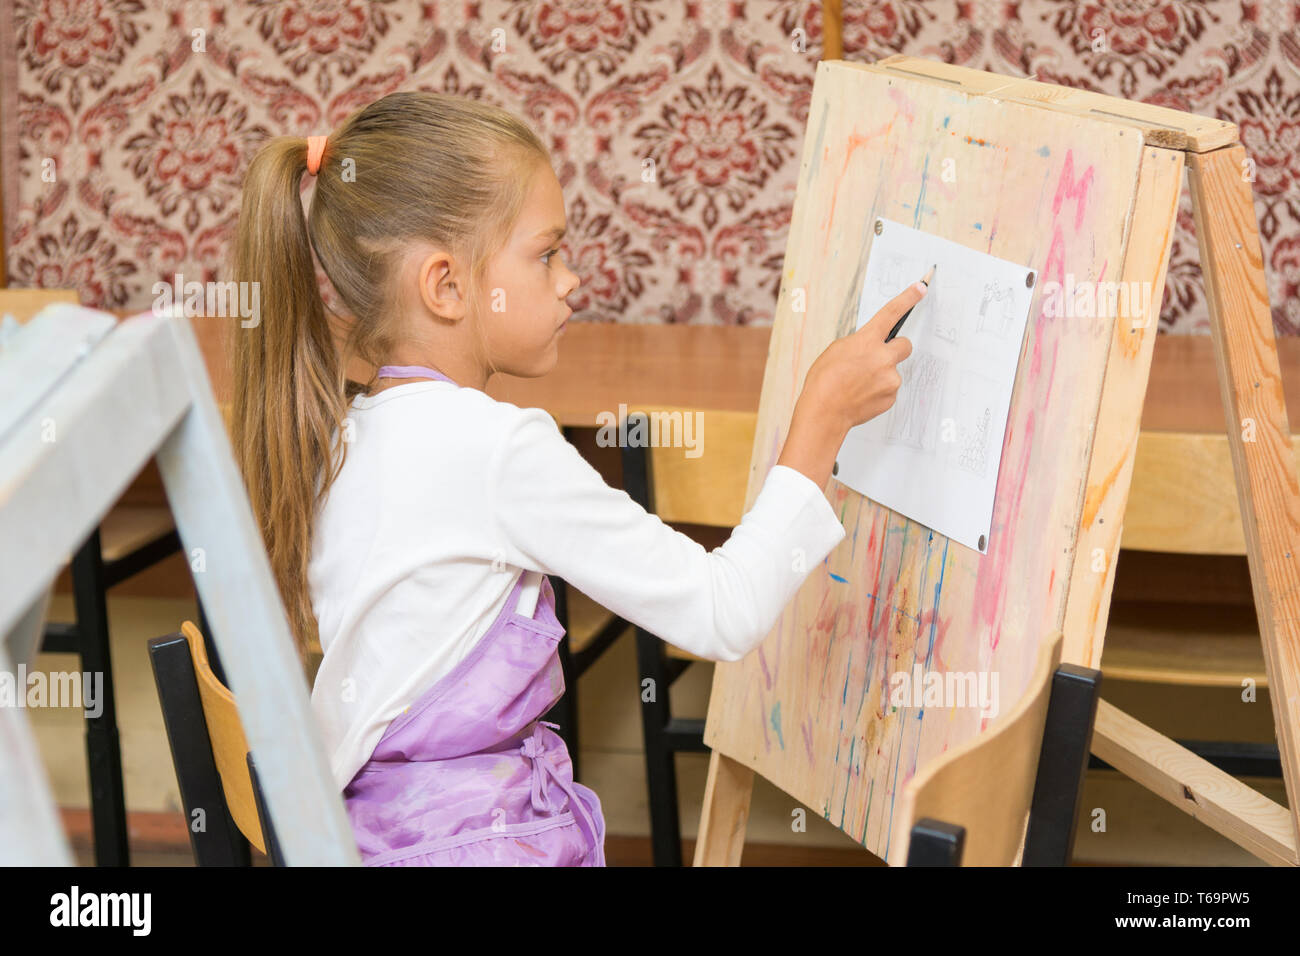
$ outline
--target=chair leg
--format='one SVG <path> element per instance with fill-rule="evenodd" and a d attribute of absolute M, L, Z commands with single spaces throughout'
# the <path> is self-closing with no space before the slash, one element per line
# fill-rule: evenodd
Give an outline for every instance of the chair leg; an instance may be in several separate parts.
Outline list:
<path fill-rule="evenodd" d="M 281 868 L 286 865 L 264 796 L 253 755 L 251 751 L 245 755 L 256 808 L 263 837 L 263 844 L 272 866 Z"/>
<path fill-rule="evenodd" d="M 567 594 L 567 585 L 562 579 L 552 576 L 551 581 L 554 594 L 556 618 L 566 631 L 559 643 L 557 651 L 560 662 L 565 689 L 563 694 L 550 709 L 543 719 L 559 724 L 559 734 L 566 744 L 572 765 L 574 780 L 580 780 L 579 734 L 577 717 L 578 709 L 578 680 L 580 676 L 575 670 L 568 631 Z"/>
<path fill-rule="evenodd" d="M 1054 672 L 1022 860 L 1023 866 L 1068 866 L 1071 860 L 1083 781 L 1089 761 L 1091 740 L 1099 698 L 1101 671 L 1064 663 Z"/>
<path fill-rule="evenodd" d="M 906 867 L 937 867 L 960 866 L 964 845 L 965 828 L 930 818 L 923 818 L 915 823 L 912 829 Z"/>
<path fill-rule="evenodd" d="M 96 866 L 129 866 L 129 848 L 120 744 L 115 714 L 115 701 L 100 536 L 97 528 L 74 556 L 71 567 L 82 670 L 92 675 L 102 675 L 100 715 L 87 718 L 86 740 Z"/>
<path fill-rule="evenodd" d="M 677 801 L 678 795 L 673 751 L 665 730 L 671 718 L 669 691 L 670 682 L 662 642 L 656 637 L 638 627 L 636 633 L 644 745 L 654 866 L 678 867 L 682 865 L 681 835 Z"/>

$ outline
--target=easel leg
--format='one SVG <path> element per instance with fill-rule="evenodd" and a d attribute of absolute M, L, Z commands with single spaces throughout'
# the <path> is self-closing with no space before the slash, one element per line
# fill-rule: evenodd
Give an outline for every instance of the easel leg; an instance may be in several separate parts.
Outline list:
<path fill-rule="evenodd" d="M 752 769 L 715 750 L 711 754 L 702 813 L 693 861 L 693 866 L 739 866 L 752 794 L 754 773 Z"/>
<path fill-rule="evenodd" d="M 1244 147 L 1236 145 L 1188 157 L 1189 179 L 1221 391 L 1235 476 L 1278 742 L 1293 827 L 1300 841 L 1300 487 L 1288 423 L 1251 187 L 1245 175 L 1248 165 Z"/>
<path fill-rule="evenodd" d="M 651 827 L 651 838 L 654 866 L 680 867 L 682 863 L 681 833 L 677 802 L 678 793 L 673 750 L 669 742 L 666 727 L 671 719 L 670 684 L 662 642 L 657 637 L 637 627 L 635 635 L 637 645 L 638 683 L 652 680 L 655 691 L 647 701 L 643 694 L 641 712 Z"/>
<path fill-rule="evenodd" d="M 17 707 L 0 705 L 0 764 L 5 770 L 0 776 L 0 866 L 72 866 L 74 862 L 38 750 L 24 711 Z M 12 675 L 16 673 L 7 651 L 11 635 L 0 634 L 0 674 Z M 24 626 L 33 627 L 30 619 Z"/>
<path fill-rule="evenodd" d="M 191 403 L 166 435 L 155 456 L 186 555 L 202 550 L 205 571 L 195 574 L 195 582 L 256 763 L 275 832 L 289 864 L 312 866 L 355 865 L 361 863 L 355 838 L 312 715 L 306 677 L 295 649 L 287 616 L 218 411 L 190 324 L 144 316 L 140 333 L 172 336 L 171 349 L 160 346 L 158 363 L 186 381 Z"/>

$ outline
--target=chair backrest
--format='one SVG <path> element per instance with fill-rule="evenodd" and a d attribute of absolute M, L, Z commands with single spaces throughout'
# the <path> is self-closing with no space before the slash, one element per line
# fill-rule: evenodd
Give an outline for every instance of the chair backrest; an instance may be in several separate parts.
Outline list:
<path fill-rule="evenodd" d="M 662 521 L 733 528 L 742 521 L 757 420 L 757 413 L 639 405 L 627 413 L 629 420 L 638 413 L 647 413 L 650 430 L 645 438 L 655 442 L 646 449 L 652 510 Z"/>
<path fill-rule="evenodd" d="M 965 828 L 965 842 L 961 862 L 962 866 L 1005 866 L 1015 864 L 1022 847 L 1034 790 L 1052 685 L 1052 676 L 1059 663 L 1063 638 L 1058 630 L 1041 644 L 1028 689 L 1012 710 L 998 718 L 978 736 L 942 754 L 917 772 L 904 786 L 895 811 L 892 844 L 908 848 L 913 825 L 926 817 Z"/>
<path fill-rule="evenodd" d="M 247 761 L 249 749 L 233 695 L 228 688 L 217 679 L 210 666 L 202 636 L 194 624 L 186 620 L 180 630 L 188 643 L 214 758 L 230 815 L 245 838 L 262 853 L 267 852 Z"/>
<path fill-rule="evenodd" d="M 79 304 L 78 292 L 73 289 L 6 288 L 0 290 L 0 316 L 7 314 L 11 315 L 20 323 L 26 323 L 48 305 L 59 303 Z"/>
<path fill-rule="evenodd" d="M 1128 502 L 1123 517 L 1122 546 L 1127 549 L 1186 554 L 1246 555 L 1246 547 L 1234 472 L 1226 433 L 1142 431 L 1139 435 Z M 1292 437 L 1295 464 L 1300 464 L 1300 435 Z"/>

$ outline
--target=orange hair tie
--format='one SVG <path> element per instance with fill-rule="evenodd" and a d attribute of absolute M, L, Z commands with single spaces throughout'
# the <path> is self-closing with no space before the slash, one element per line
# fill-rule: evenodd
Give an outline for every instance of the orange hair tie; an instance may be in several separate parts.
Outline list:
<path fill-rule="evenodd" d="M 307 169 L 313 176 L 317 175 L 327 140 L 327 136 L 307 136 Z"/>

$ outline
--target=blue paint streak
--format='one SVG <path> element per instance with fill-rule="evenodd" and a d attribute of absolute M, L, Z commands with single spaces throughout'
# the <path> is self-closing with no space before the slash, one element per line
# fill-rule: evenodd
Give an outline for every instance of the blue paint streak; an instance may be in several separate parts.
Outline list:
<path fill-rule="evenodd" d="M 941 560 L 941 566 L 940 577 L 934 588 L 934 599 L 932 619 L 930 627 L 930 639 L 926 657 L 926 670 L 931 669 L 934 648 L 936 639 L 937 621 L 937 613 L 946 565 L 949 541 L 945 540 L 943 556 Z"/>
<path fill-rule="evenodd" d="M 830 572 L 830 577 L 835 580 L 841 583 L 847 583 L 847 579 L 837 574 Z"/>
<path fill-rule="evenodd" d="M 1044 157 L 1048 157 L 1050 154 L 1050 150 L 1048 146 L 1044 145 L 1037 150 L 1038 155 Z"/>
<path fill-rule="evenodd" d="M 922 214 L 925 207 L 925 200 L 928 172 L 929 154 L 927 153 L 924 160 L 922 176 L 922 181 L 915 213 L 913 225 L 914 228 L 919 228 Z"/>
<path fill-rule="evenodd" d="M 982 223 L 980 222 L 976 222 L 975 224 L 974 222 L 974 227 L 978 230 L 982 230 Z"/>
<path fill-rule="evenodd" d="M 946 560 L 950 539 L 945 539 L 939 579 L 934 588 L 934 600 L 928 647 L 926 655 L 926 673 L 930 669 L 937 629 L 937 611 L 946 565 Z M 895 803 L 891 801 L 888 818 L 886 845 L 884 855 L 887 859 L 892 841 L 892 820 Z M 894 781 L 898 781 L 898 770 L 901 757 L 901 734 L 900 744 L 895 756 Z M 929 557 L 933 539 L 933 530 L 927 540 L 927 559 L 925 563 L 927 574 L 930 566 Z M 912 759 L 915 766 L 916 754 L 919 750 L 920 734 L 918 729 L 916 747 Z M 924 704 L 918 710 L 916 717 L 918 721 L 922 720 L 925 711 Z M 914 644 L 914 662 L 915 660 L 915 642 Z M 919 612 L 917 618 L 919 627 Z"/>
<path fill-rule="evenodd" d="M 784 750 L 783 736 L 780 722 L 781 718 L 780 707 L 780 703 L 778 700 L 772 709 L 770 721 L 772 726 L 776 732 L 781 749 Z"/>
<path fill-rule="evenodd" d="M 943 122 L 943 126 L 945 129 L 948 127 L 951 116 L 945 116 Z"/>

